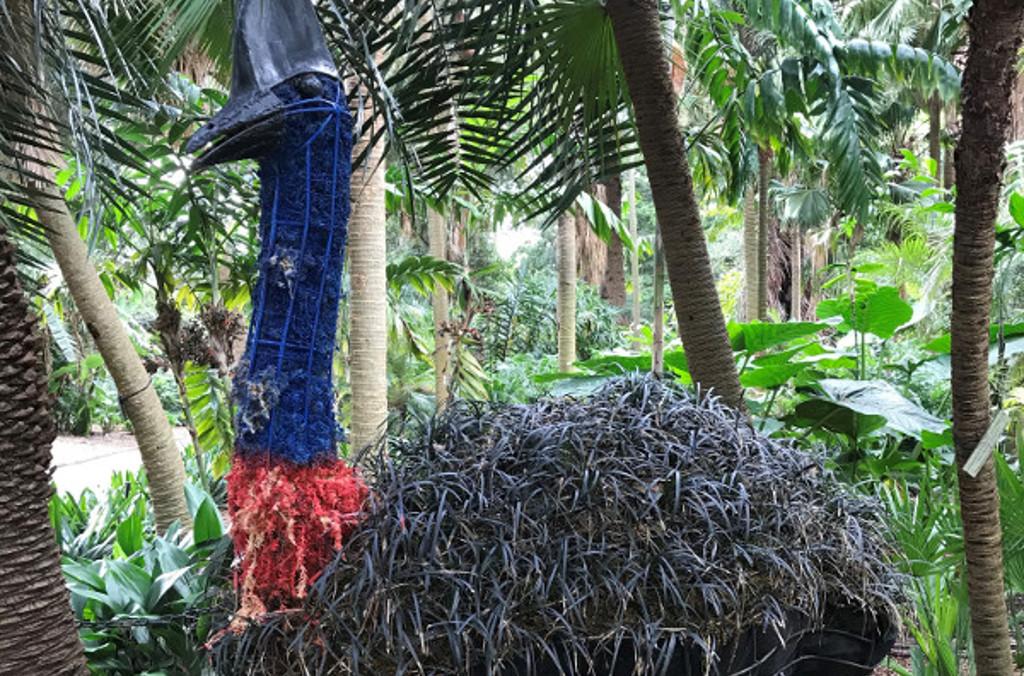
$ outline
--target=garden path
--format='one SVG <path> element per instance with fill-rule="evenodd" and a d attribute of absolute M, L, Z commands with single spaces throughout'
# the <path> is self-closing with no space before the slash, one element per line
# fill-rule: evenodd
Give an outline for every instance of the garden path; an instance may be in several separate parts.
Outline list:
<path fill-rule="evenodd" d="M 141 459 L 134 437 L 127 431 L 114 431 L 109 433 L 86 436 L 58 436 L 52 447 L 53 458 L 51 466 L 58 492 L 79 495 L 86 487 L 98 492 L 109 485 L 110 476 L 116 471 L 137 471 L 141 466 Z M 190 441 L 187 429 L 178 426 L 174 431 L 177 442 L 183 449 Z"/>

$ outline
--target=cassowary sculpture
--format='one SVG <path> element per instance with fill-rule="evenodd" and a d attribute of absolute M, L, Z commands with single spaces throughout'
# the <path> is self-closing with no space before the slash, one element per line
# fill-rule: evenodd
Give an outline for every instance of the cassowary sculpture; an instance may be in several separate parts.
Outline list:
<path fill-rule="evenodd" d="M 302 598 L 310 583 L 339 548 L 346 533 L 354 526 L 368 490 L 356 474 L 336 456 L 342 432 L 335 419 L 332 368 L 348 217 L 352 142 L 352 123 L 341 83 L 309 0 L 240 0 L 237 7 L 232 85 L 228 104 L 191 138 L 186 148 L 191 152 L 213 143 L 193 164 L 194 172 L 219 163 L 248 158 L 259 160 L 262 248 L 258 258 L 259 274 L 246 350 L 235 379 L 238 436 L 228 484 L 233 537 L 241 563 L 239 581 L 244 615 L 253 616 Z"/>
<path fill-rule="evenodd" d="M 871 502 L 840 487 L 816 456 L 758 434 L 735 411 L 656 380 L 621 380 L 588 398 L 547 400 L 519 407 L 455 405 L 420 436 L 396 442 L 391 454 L 370 459 L 373 495 L 357 472 L 336 457 L 341 432 L 335 418 L 331 371 L 349 205 L 352 124 L 341 85 L 309 0 L 238 0 L 231 95 L 225 107 L 189 141 L 189 151 L 209 146 L 194 168 L 251 157 L 260 163 L 262 249 L 247 348 L 236 377 L 238 441 L 228 482 L 233 537 L 239 558 L 240 617 L 263 621 L 252 629 L 240 623 L 218 643 L 213 660 L 222 674 L 418 674 L 462 676 L 611 676 L 628 675 L 863 676 L 881 660 L 893 643 L 896 587 Z M 302 614 L 265 612 L 301 606 Z"/>

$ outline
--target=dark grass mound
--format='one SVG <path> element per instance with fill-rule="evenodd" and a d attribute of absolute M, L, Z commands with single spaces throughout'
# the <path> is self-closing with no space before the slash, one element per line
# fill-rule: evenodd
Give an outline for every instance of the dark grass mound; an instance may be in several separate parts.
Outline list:
<path fill-rule="evenodd" d="M 742 417 L 710 398 L 698 403 L 683 390 L 647 378 L 623 379 L 584 399 L 549 399 L 528 406 L 486 407 L 458 404 L 419 440 L 393 448 L 390 461 L 380 458 L 367 463 L 375 498 L 363 526 L 346 541 L 343 554 L 316 583 L 303 617 L 279 616 L 219 645 L 215 657 L 222 673 L 411 674 L 509 675 L 546 674 L 862 674 L 891 648 L 898 582 L 888 563 L 873 503 L 852 494 L 825 471 L 819 458 L 753 432 Z"/>

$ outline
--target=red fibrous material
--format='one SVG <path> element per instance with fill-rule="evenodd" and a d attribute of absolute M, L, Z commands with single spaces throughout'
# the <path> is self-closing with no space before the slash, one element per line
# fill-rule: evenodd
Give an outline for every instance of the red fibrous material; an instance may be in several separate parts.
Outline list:
<path fill-rule="evenodd" d="M 306 466 L 248 454 L 235 456 L 228 480 L 228 500 L 235 551 L 241 560 L 236 582 L 241 597 L 239 615 L 254 619 L 270 610 L 279 610 L 297 606 L 304 599 L 311 584 L 341 548 L 346 537 L 358 524 L 369 491 L 364 481 L 354 469 L 342 461 L 320 462 Z"/>

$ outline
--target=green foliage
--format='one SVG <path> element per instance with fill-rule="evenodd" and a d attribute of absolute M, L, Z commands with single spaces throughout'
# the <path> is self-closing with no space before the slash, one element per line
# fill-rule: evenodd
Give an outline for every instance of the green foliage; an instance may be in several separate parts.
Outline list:
<path fill-rule="evenodd" d="M 205 454 L 209 460 L 208 465 L 214 479 L 220 479 L 227 473 L 234 444 L 235 433 L 234 424 L 234 407 L 231 400 L 229 382 L 214 369 L 203 367 L 190 363 L 186 368 L 185 382 L 187 395 L 201 448 L 193 452 Z"/>
<path fill-rule="evenodd" d="M 836 328 L 843 332 L 853 331 L 863 334 L 870 334 L 883 339 L 891 338 L 900 327 L 909 322 L 913 315 L 913 308 L 900 297 L 899 290 L 893 287 L 878 287 L 873 281 L 857 278 L 855 282 L 855 296 L 851 299 L 841 298 L 823 301 L 818 305 L 817 316 L 823 319 L 837 318 L 841 321 Z"/>
<path fill-rule="evenodd" d="M 92 353 L 79 360 L 67 364 L 56 369 L 51 373 L 50 390 L 58 394 L 57 405 L 55 412 L 58 428 L 76 435 L 85 436 L 91 434 L 93 427 L 97 426 L 104 432 L 110 432 L 116 425 L 125 423 L 119 407 L 117 390 L 106 369 L 100 354 Z"/>
<path fill-rule="evenodd" d="M 114 676 L 165 673 L 205 676 L 210 673 L 204 646 L 229 611 L 231 603 L 227 573 L 231 560 L 231 546 L 214 499 L 193 485 L 188 486 L 187 497 L 194 524 L 191 532 L 181 532 L 176 524 L 165 535 L 155 535 L 143 475 L 115 475 L 101 498 L 87 489 L 80 497 L 54 496 L 49 508 L 62 556 L 62 567 L 92 673 Z"/>

